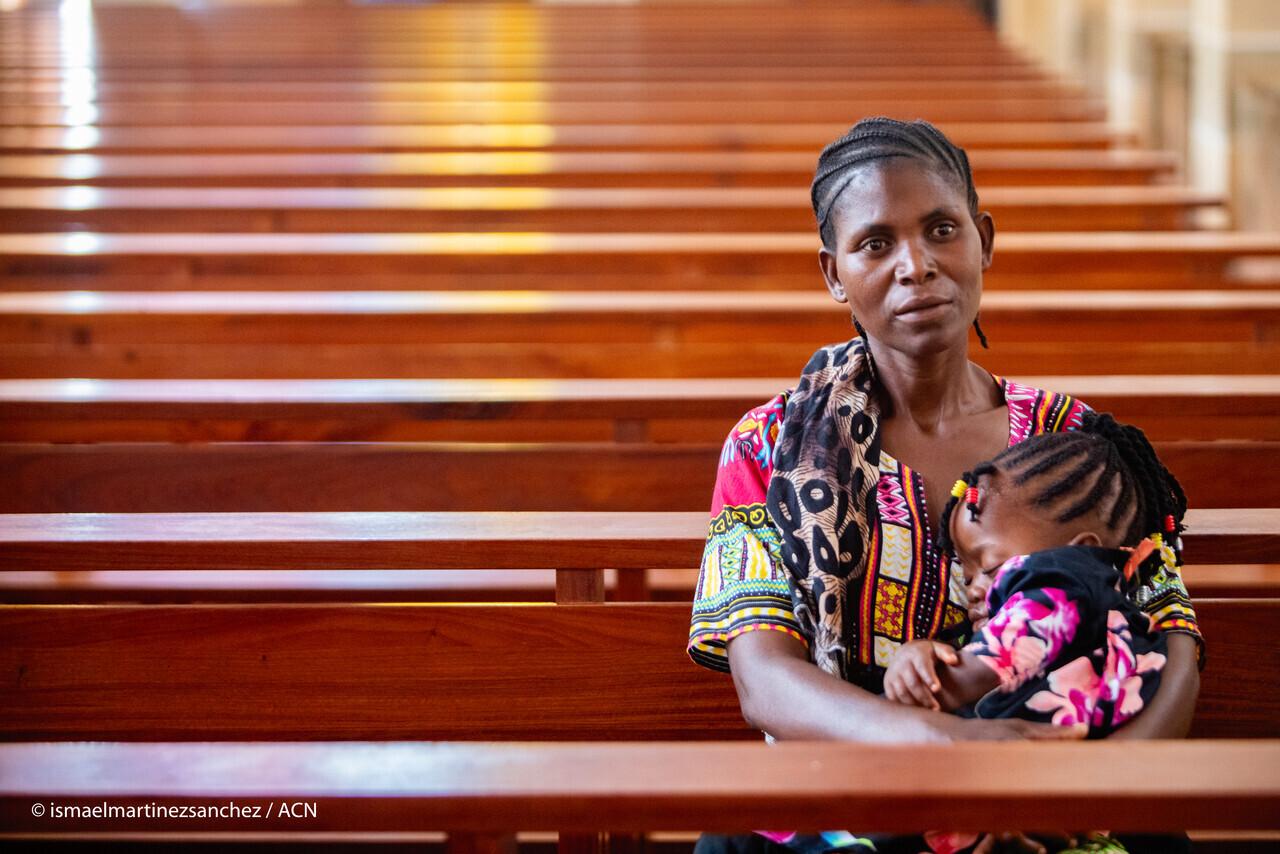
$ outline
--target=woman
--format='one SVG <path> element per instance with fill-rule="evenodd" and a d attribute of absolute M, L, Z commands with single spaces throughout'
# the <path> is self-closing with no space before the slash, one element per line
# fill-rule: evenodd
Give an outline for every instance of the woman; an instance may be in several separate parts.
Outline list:
<path fill-rule="evenodd" d="M 966 155 L 930 124 L 865 119 L 822 152 L 811 192 L 822 240 L 819 265 L 834 300 L 848 304 L 859 339 L 817 350 L 793 390 L 746 414 L 730 434 L 722 454 L 690 632 L 689 653 L 698 664 L 731 672 L 746 721 L 775 738 L 925 743 L 957 740 L 1072 737 L 1070 732 L 1017 720 L 970 720 L 891 704 L 879 696 L 885 666 L 898 646 L 917 637 L 959 641 L 967 630 L 964 583 L 938 547 L 937 526 L 951 486 L 968 464 L 1039 433 L 1073 428 L 1087 408 L 1075 399 L 996 378 L 967 358 L 970 325 L 986 345 L 977 320 L 983 273 L 993 261 L 994 225 L 990 214 L 980 211 Z M 1171 738 L 1186 735 L 1198 688 L 1198 628 L 1182 582 L 1172 567 L 1135 597 L 1159 629 L 1169 632 L 1169 660 L 1159 692 L 1145 713 L 1116 738 Z"/>

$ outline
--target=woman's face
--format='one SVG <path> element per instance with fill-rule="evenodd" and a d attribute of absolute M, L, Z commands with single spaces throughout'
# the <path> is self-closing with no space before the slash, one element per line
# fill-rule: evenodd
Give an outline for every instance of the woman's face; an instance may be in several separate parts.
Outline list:
<path fill-rule="evenodd" d="M 968 329 L 978 313 L 983 272 L 991 263 L 994 227 L 989 214 L 971 217 L 963 190 L 931 167 L 909 158 L 893 158 L 860 168 L 835 203 L 831 216 L 835 238 L 834 249 L 820 251 L 820 264 L 829 289 L 836 301 L 849 303 L 852 314 L 876 343 L 909 354 L 924 354 L 967 344 Z"/>

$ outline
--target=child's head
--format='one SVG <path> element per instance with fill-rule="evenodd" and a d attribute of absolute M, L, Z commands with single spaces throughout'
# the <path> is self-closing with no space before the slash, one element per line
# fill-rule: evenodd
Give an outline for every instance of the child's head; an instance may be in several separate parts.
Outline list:
<path fill-rule="evenodd" d="M 1087 413 L 1079 430 L 1040 435 L 1010 448 L 963 476 L 941 518 L 943 544 L 961 564 L 968 586 L 972 618 L 983 616 L 986 596 L 994 571 L 1013 556 L 1069 545 L 1133 547 L 1152 534 L 1160 534 L 1175 551 L 1187 500 L 1176 478 L 1162 465 L 1141 429 L 1120 423 L 1108 414 Z"/>

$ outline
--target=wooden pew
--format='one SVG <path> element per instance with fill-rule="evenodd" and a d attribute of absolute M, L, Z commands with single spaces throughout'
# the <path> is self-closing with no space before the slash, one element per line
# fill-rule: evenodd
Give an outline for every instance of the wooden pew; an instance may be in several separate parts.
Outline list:
<path fill-rule="evenodd" d="M 513 443 L 198 443 L 194 444 L 120 443 L 81 445 L 0 442 L 0 470 L 5 472 L 6 488 L 0 494 L 0 513 L 149 512 L 456 510 L 564 511 L 699 510 L 709 505 L 721 444 Z M 1240 441 L 1180 441 L 1155 443 L 1161 459 L 1180 480 L 1192 507 L 1280 507 L 1280 482 L 1273 478 L 1223 477 L 1223 472 L 1280 472 L 1280 442 Z"/>
<path fill-rule="evenodd" d="M 0 293 L 0 372 L 11 378 L 78 376 L 129 378 L 486 376 L 499 369 L 511 376 L 725 376 L 765 364 L 800 365 L 812 354 L 814 340 L 839 340 L 849 335 L 848 315 L 822 292 L 761 294 L 745 307 L 714 293 L 452 292 L 319 292 L 253 293 Z M 1197 371 L 1227 373 L 1257 370 L 1260 363 L 1247 357 L 1272 353 L 1280 320 L 1280 291 L 1147 292 L 988 292 L 983 301 L 984 328 L 998 346 L 982 358 L 991 370 L 1078 373 Z M 1134 335 L 1135 316 L 1158 333 Z M 1062 347 L 1062 341 L 1089 342 L 1089 347 Z M 110 235 L 104 241 L 142 236 Z"/>
<path fill-rule="evenodd" d="M 740 379 L 518 380 L 511 379 L 367 380 L 0 380 L 0 440 L 13 442 L 370 441 L 510 441 L 515 435 L 526 441 L 593 441 L 719 443 L 742 414 L 794 384 L 795 377 Z M 1180 375 L 1165 373 L 1148 376 L 1015 376 L 1028 385 L 1074 394 L 1095 408 L 1140 425 L 1154 440 L 1280 440 L 1280 378 L 1269 375 Z"/>
<path fill-rule="evenodd" d="M 200 603 L 278 603 L 429 602 L 554 602 L 556 587 L 554 570 L 477 570 L 461 573 L 433 570 L 324 570 L 278 569 L 270 572 L 217 570 L 142 571 L 121 569 L 83 572 L 48 570 L 10 570 L 0 574 L 0 602 L 15 604 Z M 1280 599 L 1280 563 L 1196 564 L 1182 567 L 1183 580 L 1194 599 Z M 603 578 L 604 596 L 608 602 L 690 602 L 696 588 L 698 569 L 605 570 Z"/>
<path fill-rule="evenodd" d="M 153 125 L 215 126 L 239 123 L 297 125 L 342 123 L 375 124 L 526 122 L 565 123 L 680 123 L 704 121 L 787 122 L 838 122 L 848 116 L 889 115 L 907 121 L 925 113 L 941 121 L 1100 121 L 1106 116 L 1101 103 L 1080 98 L 1009 97 L 996 100 L 971 96 L 942 100 L 929 97 L 864 97 L 854 91 L 841 98 L 808 98 L 802 93 L 793 98 L 733 100 L 561 101 L 463 101 L 453 100 L 276 102 L 251 101 L 210 104 L 176 101 L 131 105 L 112 103 L 94 104 L 91 124 L 104 126 Z M 65 106 L 6 106 L 0 121 L 8 125 L 74 126 L 85 123 Z"/>
<path fill-rule="evenodd" d="M 809 827 L 853 826 L 880 831 L 919 831 L 923 801 L 933 826 L 996 827 L 1013 812 L 1029 826 L 1108 826 L 1123 830 L 1168 830 L 1190 824 L 1207 829 L 1274 828 L 1280 821 L 1280 742 L 1269 740 L 1172 743 L 963 743 L 929 747 L 838 744 L 538 744 L 534 745 L 350 744 L 0 744 L 0 816 L 8 833 L 93 837 L 111 833 L 126 837 L 180 831 L 287 838 L 300 833 L 411 835 L 442 828 L 486 832 L 527 827 L 577 831 L 670 829 L 742 832 L 748 814 L 756 826 Z M 33 818 L 32 804 L 126 804 L 154 795 L 160 804 L 248 804 L 259 816 L 168 818 L 74 820 L 56 812 Z M 835 779 L 817 787 L 812 779 L 815 769 L 874 768 L 878 785 L 869 788 L 859 775 L 831 774 Z M 1149 769 L 1172 759 L 1201 771 L 1165 781 Z M 958 769 L 954 776 L 924 773 L 942 763 Z"/>
<path fill-rule="evenodd" d="M 538 188 L 93 188 L 76 186 L 0 189 L 0 231 L 201 232 L 319 232 L 516 231 L 623 232 L 666 231 L 802 231 L 814 225 L 807 192 L 782 188 L 610 189 Z M 1002 229 L 1014 231 L 1096 231 L 1173 230 L 1191 228 L 1194 211 L 1222 204 L 1219 197 L 1182 187 L 1152 186 L 1148 187 L 999 187 L 983 194 L 982 203 Z"/>
<path fill-rule="evenodd" d="M 783 273 L 818 291 L 817 263 L 818 237 L 809 233 L 649 233 L 457 232 L 451 233 L 307 234 L 204 234 L 197 241 L 190 234 L 0 234 L 1 269 L 12 278 L 9 288 L 20 288 L 21 275 L 143 273 L 176 281 L 196 281 L 209 274 L 263 275 L 304 274 L 350 283 L 350 276 L 372 274 L 463 276 L 472 273 L 508 276 L 521 285 L 532 275 L 587 278 L 616 271 L 659 278 L 651 288 L 699 287 L 702 277 L 739 274 L 750 290 L 772 290 L 771 277 Z M 1190 231 L 1186 232 L 1049 232 L 1004 234 L 998 241 L 995 282 L 1007 274 L 1036 274 L 1048 280 L 1131 287 L 1135 276 L 1155 284 L 1199 282 L 1201 287 L 1213 287 L 1227 275 L 1230 264 L 1240 258 L 1280 256 L 1280 237 L 1267 233 Z"/>
<path fill-rule="evenodd" d="M 149 154 L 8 155 L 0 158 L 0 187 L 78 185 L 101 186 L 246 186 L 453 187 L 477 185 L 543 187 L 668 187 L 805 186 L 811 181 L 816 161 L 815 151 L 524 151 L 462 151 L 425 153 Z M 1135 150 L 1068 151 L 979 149 L 971 157 L 977 187 L 1017 185 L 1143 185 L 1171 179 L 1176 160 L 1166 153 Z"/>
<path fill-rule="evenodd" d="M 741 724 L 729 679 L 713 680 L 687 662 L 681 651 L 689 622 L 687 603 L 635 605 L 374 606 L 0 606 L 0 659 L 10 671 L 25 674 L 0 707 L 0 730 L 7 739 L 485 739 L 619 739 L 751 737 Z M 8 566 L 94 569 L 124 563 L 143 570 L 195 568 L 201 563 L 267 569 L 340 563 L 380 567 L 405 561 L 458 570 L 485 562 L 510 568 L 608 564 L 622 568 L 686 561 L 702 547 L 697 528 L 673 534 L 695 520 L 662 514 L 551 518 L 494 514 L 347 516 L 220 514 L 212 516 L 0 516 L 0 546 Z M 1267 642 L 1265 629 L 1280 601 L 1202 600 L 1197 606 L 1216 667 L 1206 668 L 1195 732 L 1202 737 L 1275 737 L 1280 699 L 1273 676 L 1280 648 Z M 1232 511 L 1225 519 L 1238 531 L 1210 530 L 1213 510 L 1194 514 L 1187 553 L 1278 557 L 1276 511 Z M 559 570 L 559 602 L 601 598 L 604 589 L 581 582 L 598 570 Z M 497 677 L 514 659 L 523 662 L 518 686 Z M 513 707 L 489 692 L 528 697 Z M 306 702 L 323 684 L 324 705 Z M 580 638 L 592 638 L 592 655 L 584 656 Z M 529 682 L 545 687 L 530 696 Z"/>
<path fill-rule="evenodd" d="M 121 563 L 134 570 L 419 569 L 556 569 L 569 579 L 600 578 L 601 570 L 582 567 L 685 569 L 699 564 L 707 521 L 705 512 L 545 513 L 483 512 L 118 514 L 0 514 L 0 555 L 6 567 L 26 570 L 81 571 L 118 569 Z M 1188 563 L 1280 563 L 1280 508 L 1191 509 L 1186 519 L 1185 556 Z M 600 600 L 604 592 L 593 583 L 591 599 Z"/>
<path fill-rule="evenodd" d="M 234 83 L 120 82 L 95 85 L 94 102 L 135 109 L 147 105 L 186 102 L 198 107 L 231 102 L 312 103 L 320 101 L 345 102 L 360 100 L 370 103 L 497 101 L 519 103 L 629 100 L 638 102 L 688 100 L 698 101 L 752 98 L 771 102 L 796 95 L 796 82 L 778 79 L 749 82 L 694 79 L 683 81 L 549 81 L 533 78 L 526 81 L 502 81 L 390 83 L 375 86 L 358 82 L 294 82 L 265 80 L 257 84 Z M 905 73 L 899 79 L 865 80 L 856 85 L 857 97 L 886 98 L 964 98 L 974 96 L 973 80 L 915 80 Z M 983 87 L 981 95 L 992 100 L 1028 98 L 1061 99 L 1065 97 L 1082 98 L 1082 91 L 1046 77 L 1038 80 L 993 80 Z M 65 106 L 63 87 L 48 82 L 25 84 L 0 82 L 0 104 L 51 107 Z M 851 91 L 849 81 L 826 78 L 807 81 L 803 88 L 805 96 L 817 100 L 849 98 Z"/>
<path fill-rule="evenodd" d="M 102 128 L 93 125 L 67 128 L 0 126 L 0 151 L 6 154 L 125 153 L 131 151 L 232 153 L 238 151 L 371 151 L 394 152 L 504 149 L 567 150 L 583 149 L 664 150 L 802 150 L 814 154 L 846 130 L 850 121 L 829 123 L 747 124 L 739 122 L 668 125 L 506 123 L 447 125 L 351 125 L 182 127 L 149 125 Z M 966 149 L 1101 149 L 1132 146 L 1137 140 L 1114 131 L 1104 123 L 1077 122 L 1061 123 L 1030 122 L 970 123 L 951 122 L 941 126 L 951 139 Z M 376 87 L 424 84 L 385 82 Z M 38 84 L 8 84 L 24 88 Z M 39 84 L 57 88 L 56 83 Z"/>

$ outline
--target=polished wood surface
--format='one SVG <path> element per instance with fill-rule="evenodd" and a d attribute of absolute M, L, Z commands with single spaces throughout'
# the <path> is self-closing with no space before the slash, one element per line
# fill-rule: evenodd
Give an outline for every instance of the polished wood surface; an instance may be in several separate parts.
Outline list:
<path fill-rule="evenodd" d="M 0 189 L 0 230 L 7 232 L 56 231 L 166 232 L 509 231 L 629 232 L 663 230 L 720 231 L 803 231 L 812 225 L 813 215 L 806 192 L 782 188 L 666 188 L 598 189 L 529 187 L 389 188 L 87 188 L 79 186 Z M 1175 230 L 1188 227 L 1194 210 L 1222 204 L 1220 197 L 1178 186 L 1059 187 L 998 187 L 983 194 L 982 203 L 1003 231 L 1040 231 Z"/>
<path fill-rule="evenodd" d="M 765 365 L 800 366 L 811 356 L 815 340 L 841 341 L 851 333 L 847 312 L 823 294 L 762 293 L 745 305 L 715 293 L 317 291 L 313 292 L 74 292 L 0 293 L 0 376 L 15 378 L 82 376 L 128 379 L 170 378 L 485 377 L 500 369 L 512 377 L 739 376 Z M 1280 290 L 1198 291 L 989 292 L 983 300 L 983 327 L 998 346 L 979 357 L 990 370 L 1074 373 L 1257 372 L 1275 350 L 1280 318 Z M 1161 336 L 1133 336 L 1135 315 L 1161 328 Z M 1057 337 L 1090 343 L 1088 347 L 1062 348 Z M 1045 328 L 1053 328 L 1056 340 L 1046 340 Z"/>
<path fill-rule="evenodd" d="M 581 441 L 598 440 L 719 443 L 742 414 L 792 386 L 796 378 L 654 379 L 641 380 L 603 379 L 545 380 L 489 379 L 387 380 L 0 380 L 0 439 L 7 441 L 484 441 Z M 1028 385 L 1073 394 L 1094 408 L 1139 425 L 1154 439 L 1235 439 L 1280 440 L 1280 379 L 1272 375 L 1182 375 L 1164 373 L 1147 376 L 1013 376 Z"/>
<path fill-rule="evenodd" d="M 248 443 L 203 444 L 114 443 L 77 445 L 0 442 L 0 470 L 5 472 L 6 489 L 0 493 L 0 513 L 112 512 L 433 511 L 690 511 L 704 509 L 713 490 L 721 444 L 557 443 Z M 1237 478 L 1223 478 L 1223 472 L 1280 471 L 1280 442 L 1218 441 L 1156 442 L 1161 461 L 1177 476 L 1193 508 L 1236 507 L 1245 499 L 1253 507 L 1280 507 L 1280 481 L 1263 477 L 1243 487 Z"/>
<path fill-rule="evenodd" d="M 243 125 L 191 128 L 176 126 L 73 127 L 69 128 L 0 126 L 0 153 L 125 153 L 136 150 L 174 153 L 192 151 L 231 153 L 238 151 L 372 151 L 393 152 L 508 149 L 567 150 L 804 150 L 812 155 L 847 129 L 848 119 L 827 123 L 688 123 L 668 125 L 503 123 L 447 125 L 309 125 L 305 126 Z M 968 149 L 1101 149 L 1130 146 L 1133 140 L 1101 122 L 950 122 L 939 125 L 949 137 Z M 0 84 L 0 91 L 59 91 L 58 82 Z M 384 81 L 345 84 L 359 91 L 401 86 L 414 90 L 424 83 Z M 958 80 L 960 71 L 924 66 L 913 70 L 924 79 L 941 73 Z M 308 81 L 275 85 L 313 89 L 319 84 Z M 180 92 L 189 84 L 150 83 Z M 969 78 L 980 79 L 991 71 L 978 69 Z M 251 83 L 255 92 L 267 85 L 261 80 Z M 113 84 L 103 83 L 98 88 L 103 91 Z M 401 71 L 407 81 L 412 72 Z"/>
<path fill-rule="evenodd" d="M 509 602 L 556 601 L 557 575 L 566 571 L 535 569 L 511 570 L 316 570 L 275 569 L 271 571 L 202 569 L 158 570 L 115 569 L 86 571 L 16 570 L 0 572 L 0 602 L 18 604 L 195 603 L 266 603 L 437 602 Z M 1182 577 L 1194 598 L 1280 598 L 1280 564 L 1188 564 L 1182 568 Z M 630 569 L 601 571 L 605 599 L 614 602 L 667 601 L 691 603 L 699 570 L 689 569 Z"/>
<path fill-rule="evenodd" d="M 29 570 L 164 569 L 230 569 L 619 568 L 686 568 L 699 565 L 707 523 L 706 512 L 521 512 L 344 512 L 282 513 L 109 513 L 6 514 L 0 517 L 0 555 L 8 568 Z M 1280 563 L 1280 509 L 1249 508 L 1191 509 L 1186 516 L 1185 557 L 1191 563 Z"/>
<path fill-rule="evenodd" d="M 542 151 L 376 153 L 221 154 L 125 154 L 11 155 L 0 157 L 0 187 L 79 185 L 84 186 L 217 186 L 456 187 L 483 184 L 508 187 L 702 187 L 805 186 L 811 181 L 816 158 L 811 151 L 704 152 L 648 151 L 631 152 L 603 151 L 546 152 Z M 988 150 L 975 150 L 971 161 L 978 186 L 1150 184 L 1163 176 L 1170 179 L 1177 162 L 1166 153 L 1137 150 Z"/>
<path fill-rule="evenodd" d="M 761 825 L 796 827 L 848 825 L 886 831 L 916 829 L 923 801 L 933 822 L 958 829 L 991 826 L 1014 812 L 1030 826 L 1089 826 L 1100 821 L 1117 830 L 1176 830 L 1187 824 L 1203 829 L 1272 827 L 1280 816 L 1280 741 L 1255 741 L 1052 744 L 976 743 L 924 747 L 804 744 L 689 744 L 438 745 L 406 743 L 366 744 L 0 744 L 1 811 L 8 829 L 28 832 L 48 829 L 31 815 L 31 802 L 121 802 L 159 795 L 168 800 L 239 801 L 266 808 L 260 800 L 315 803 L 315 819 L 266 818 L 257 820 L 100 822 L 97 828 L 132 832 L 183 829 L 220 831 L 417 831 L 435 829 L 649 829 L 745 831 L 744 816 Z M 1170 759 L 1199 771 L 1166 781 L 1149 770 Z M 842 773 L 851 767 L 874 776 L 878 785 L 867 788 L 864 776 Z M 933 772 L 939 763 L 958 770 L 946 776 Z"/>
<path fill-rule="evenodd" d="M 743 724 L 729 676 L 710 674 L 690 662 L 684 652 L 690 616 L 687 603 L 468 605 L 0 605 L 0 664 L 24 678 L 4 690 L 0 730 L 5 740 L 76 739 L 171 740 L 322 739 L 563 740 L 759 738 Z M 1280 652 L 1267 633 L 1280 605 L 1275 599 L 1200 600 L 1197 613 L 1209 647 L 1193 732 L 1196 737 L 1280 737 L 1280 687 L 1274 679 Z"/>
<path fill-rule="evenodd" d="M 524 280 L 534 275 L 553 276 L 562 281 L 585 278 L 585 287 L 608 287 L 593 277 L 624 271 L 630 276 L 660 277 L 663 289 L 702 288 L 704 277 L 741 277 L 741 286 L 761 291 L 799 285 L 810 292 L 819 289 L 816 261 L 819 239 L 809 233 L 672 233 L 438 232 L 434 233 L 325 234 L 303 233 L 118 234 L 78 233 L 26 235 L 0 234 L 0 264 L 9 277 L 7 288 L 21 291 L 23 277 L 60 274 L 138 274 L 169 277 L 171 287 L 212 275 L 309 275 L 312 289 L 325 287 L 320 281 L 341 282 L 336 289 L 349 289 L 355 276 L 363 288 L 377 287 L 365 274 L 458 277 L 470 288 L 485 287 L 471 275 L 503 276 L 511 289 L 528 288 Z M 1268 233 L 1194 232 L 1039 232 L 1003 234 L 998 240 L 993 289 L 1008 274 L 1072 281 L 1075 288 L 1105 284 L 1131 290 L 1136 275 L 1147 288 L 1196 282 L 1211 289 L 1227 276 L 1230 265 L 1239 258 L 1280 256 L 1280 236 Z M 255 287 L 276 291 L 268 278 Z M 792 277 L 787 284 L 775 284 L 778 275 Z"/>

